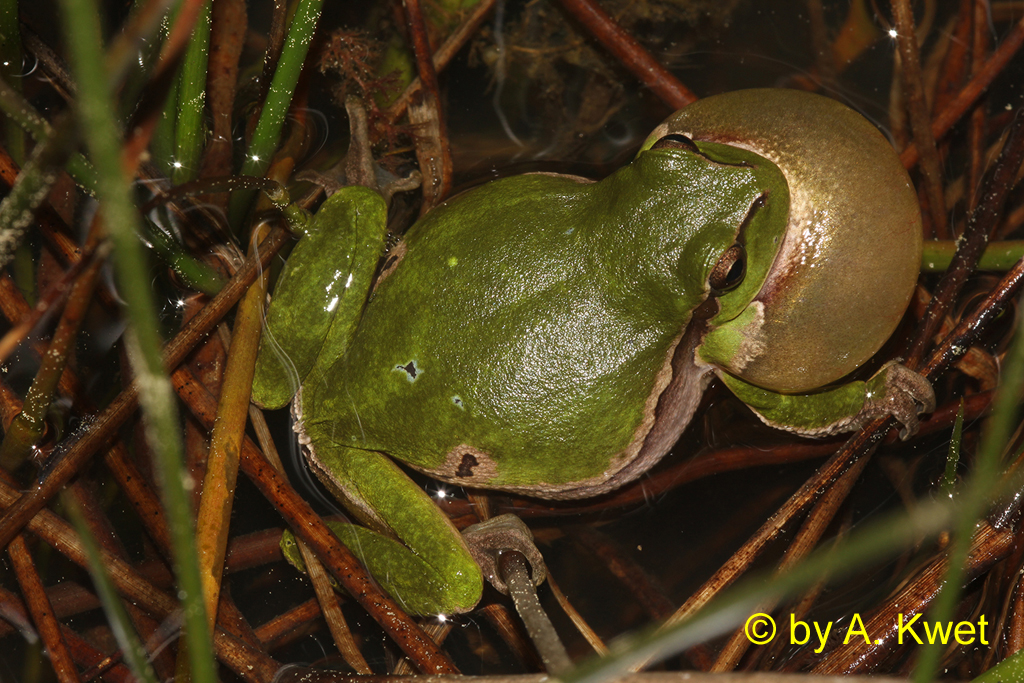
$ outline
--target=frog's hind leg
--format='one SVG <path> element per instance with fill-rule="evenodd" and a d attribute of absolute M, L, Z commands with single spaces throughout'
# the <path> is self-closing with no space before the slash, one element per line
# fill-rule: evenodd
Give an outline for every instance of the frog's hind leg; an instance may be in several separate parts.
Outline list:
<path fill-rule="evenodd" d="M 306 233 L 293 250 L 275 287 L 258 356 L 252 394 L 254 402 L 266 408 L 278 408 L 286 405 L 312 369 L 342 356 L 348 347 L 364 306 L 386 240 L 386 207 L 379 193 L 364 187 L 352 186 L 341 189 L 325 201 L 307 228 Z"/>
<path fill-rule="evenodd" d="M 317 475 L 360 521 L 373 529 L 351 524 L 333 524 L 332 528 L 341 541 L 364 563 L 371 574 L 406 610 L 413 614 L 463 613 L 475 607 L 482 592 L 482 574 L 458 531 L 421 488 L 387 457 L 379 453 L 341 446 L 326 439 L 315 439 L 315 452 L 310 454 L 309 461 Z"/>

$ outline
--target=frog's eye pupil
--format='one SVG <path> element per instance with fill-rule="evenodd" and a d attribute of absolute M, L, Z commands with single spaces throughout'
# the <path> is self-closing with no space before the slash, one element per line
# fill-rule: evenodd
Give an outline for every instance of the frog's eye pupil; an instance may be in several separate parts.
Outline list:
<path fill-rule="evenodd" d="M 661 138 L 651 146 L 650 150 L 667 149 L 675 149 L 688 151 L 699 154 L 701 153 L 696 144 L 689 138 L 680 134 L 671 134 Z"/>
<path fill-rule="evenodd" d="M 744 247 L 739 244 L 732 244 L 722 255 L 712 270 L 709 279 L 709 284 L 715 296 L 729 291 L 737 287 L 744 280 L 746 265 L 746 256 Z"/>

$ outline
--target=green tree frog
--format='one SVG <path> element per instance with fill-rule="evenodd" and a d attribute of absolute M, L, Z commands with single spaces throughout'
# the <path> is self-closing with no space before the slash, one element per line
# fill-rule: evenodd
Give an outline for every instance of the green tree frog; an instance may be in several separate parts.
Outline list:
<path fill-rule="evenodd" d="M 919 376 L 896 364 L 885 365 L 872 379 L 831 386 L 869 359 L 894 331 L 915 287 L 922 245 L 919 211 L 912 184 L 886 139 L 860 115 L 825 97 L 787 90 L 749 90 L 706 98 L 676 113 L 654 131 L 632 162 L 600 181 L 555 174 L 530 174 L 500 179 L 452 198 L 417 222 L 376 272 L 385 242 L 385 205 L 378 192 L 359 186 L 344 188 L 324 203 L 287 262 L 270 306 L 253 389 L 254 401 L 268 408 L 292 403 L 296 431 L 313 470 L 363 524 L 338 526 L 338 534 L 389 592 L 412 613 L 462 612 L 474 607 L 482 591 L 481 574 L 455 528 L 392 460 L 452 484 L 558 499 L 596 496 L 640 477 L 669 450 L 690 421 L 706 387 L 716 375 L 769 425 L 812 436 L 850 430 L 876 415 L 893 414 L 912 432 L 919 408 L 933 408 L 932 388 Z"/>

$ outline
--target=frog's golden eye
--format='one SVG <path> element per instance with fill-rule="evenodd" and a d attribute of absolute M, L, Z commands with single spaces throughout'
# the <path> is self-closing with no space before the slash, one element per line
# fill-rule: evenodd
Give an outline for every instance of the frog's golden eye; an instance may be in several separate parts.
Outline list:
<path fill-rule="evenodd" d="M 690 138 L 680 134 L 670 134 L 656 141 L 650 148 L 650 150 L 667 149 L 673 149 L 689 151 L 697 154 L 701 154 L 700 150 Z"/>
<path fill-rule="evenodd" d="M 736 243 L 726 250 L 713 268 L 709 277 L 709 284 L 714 296 L 727 292 L 735 288 L 743 281 L 746 271 L 746 257 L 745 248 L 740 244 Z"/>

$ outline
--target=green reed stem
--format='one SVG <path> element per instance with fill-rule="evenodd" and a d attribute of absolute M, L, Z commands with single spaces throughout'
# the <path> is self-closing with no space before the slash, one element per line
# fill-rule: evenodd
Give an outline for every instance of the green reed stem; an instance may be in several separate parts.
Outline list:
<path fill-rule="evenodd" d="M 1004 240 L 988 244 L 975 270 L 1003 272 L 1010 270 L 1024 255 L 1024 240 Z M 950 264 L 957 245 L 956 240 L 924 240 L 921 272 L 945 272 Z"/>
<path fill-rule="evenodd" d="M 144 224 L 143 235 L 159 258 L 174 271 L 187 287 L 211 296 L 220 291 L 226 281 L 210 266 L 186 253 L 182 246 L 173 236 L 146 217 Z"/>
<path fill-rule="evenodd" d="M 957 481 L 957 472 L 961 449 L 964 418 L 964 403 L 961 399 L 949 445 L 945 470 L 940 489 L 943 496 L 953 497 Z"/>
<path fill-rule="evenodd" d="M 173 170 L 177 121 L 179 78 L 175 78 L 171 85 L 159 120 L 153 134 L 150 144 L 150 151 L 152 159 L 164 174 L 170 176 Z"/>
<path fill-rule="evenodd" d="M 175 185 L 195 179 L 198 175 L 201 156 L 205 140 L 204 129 L 204 115 L 211 20 L 211 1 L 207 0 L 204 4 L 196 23 L 191 40 L 185 54 L 176 89 L 177 111 L 177 123 L 175 127 L 175 152 L 172 164 L 171 180 Z"/>
<path fill-rule="evenodd" d="M 281 56 L 276 69 L 251 142 L 247 150 L 241 173 L 245 175 L 263 176 L 269 166 L 280 139 L 283 126 L 322 8 L 323 0 L 301 0 L 288 30 Z M 254 196 L 254 191 L 235 192 L 232 197 L 229 212 L 231 224 L 237 227 L 241 222 Z"/>
<path fill-rule="evenodd" d="M 156 309 L 143 250 L 138 238 L 139 218 L 131 199 L 131 179 L 125 176 L 121 162 L 120 136 L 115 121 L 113 90 L 105 74 L 98 7 L 95 0 L 61 0 L 67 45 L 79 89 L 77 107 L 81 129 L 97 171 L 97 195 L 113 248 L 114 262 L 130 325 L 129 349 L 139 388 L 139 399 L 143 412 L 147 438 L 158 463 L 164 500 L 172 536 L 178 587 L 183 603 L 187 644 L 191 657 L 193 683 L 212 683 L 216 680 L 211 636 L 206 623 L 190 509 L 183 482 L 182 444 L 174 393 L 161 361 L 161 347 Z"/>
<path fill-rule="evenodd" d="M 0 109 L 32 136 L 39 144 L 33 157 L 23 170 L 11 192 L 0 204 L 0 265 L 7 262 L 8 256 L 20 242 L 25 229 L 31 222 L 38 205 L 47 195 L 54 176 L 45 172 L 60 165 L 70 144 L 68 140 L 49 141 L 56 129 L 20 94 L 0 78 Z M 153 247 L 160 257 L 177 272 L 186 284 L 207 294 L 215 294 L 223 284 L 223 279 L 210 267 L 187 254 L 175 239 L 158 227 L 147 221 L 143 223 L 143 236 Z M 83 155 L 75 152 L 64 166 L 75 181 L 91 193 L 95 194 L 96 182 L 95 170 Z M 58 124 L 57 134 L 68 137 L 71 131 L 64 122 Z M 36 162 L 36 155 L 42 158 Z"/>

